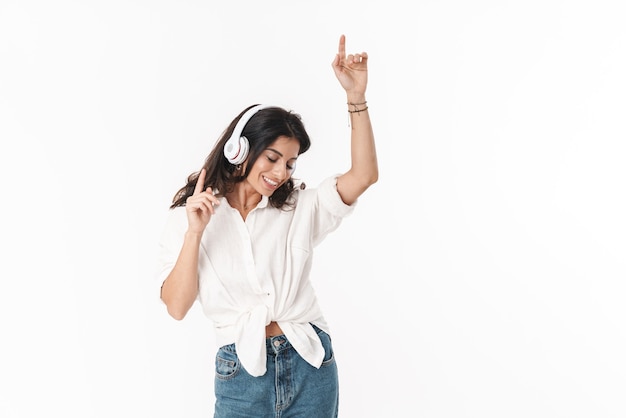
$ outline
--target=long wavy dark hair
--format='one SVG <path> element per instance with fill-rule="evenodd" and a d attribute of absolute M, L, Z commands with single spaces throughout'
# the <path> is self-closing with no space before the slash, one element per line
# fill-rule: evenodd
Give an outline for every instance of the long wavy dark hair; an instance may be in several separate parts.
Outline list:
<path fill-rule="evenodd" d="M 203 190 L 209 187 L 217 191 L 217 196 L 223 196 L 234 190 L 235 184 L 244 180 L 248 175 L 255 162 L 261 153 L 280 136 L 295 138 L 300 143 L 299 155 L 307 151 L 310 147 L 310 139 L 299 114 L 277 107 L 270 107 L 262 109 L 252 116 L 243 129 L 242 135 L 248 139 L 250 146 L 245 172 L 240 173 L 236 166 L 230 163 L 224 155 L 224 147 L 227 140 L 231 135 L 238 121 L 246 111 L 257 105 L 251 105 L 242 111 L 230 124 L 220 137 L 218 141 L 206 159 L 203 168 L 207 170 Z M 292 207 L 292 202 L 290 198 L 296 188 L 296 184 L 293 178 L 289 178 L 286 182 L 277 189 L 269 198 L 270 205 L 280 209 Z M 174 196 L 170 209 L 185 205 L 187 198 L 193 194 L 201 169 L 189 175 L 185 186 L 178 190 Z M 304 190 L 305 184 L 300 183 L 298 187 Z"/>

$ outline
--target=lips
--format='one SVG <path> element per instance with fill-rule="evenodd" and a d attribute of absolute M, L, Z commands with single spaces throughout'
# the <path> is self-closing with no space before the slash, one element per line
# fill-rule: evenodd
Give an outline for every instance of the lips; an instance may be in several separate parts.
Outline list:
<path fill-rule="evenodd" d="M 279 183 L 275 181 L 264 176 L 262 176 L 263 179 L 266 184 L 270 187 L 274 189 L 278 187 Z"/>

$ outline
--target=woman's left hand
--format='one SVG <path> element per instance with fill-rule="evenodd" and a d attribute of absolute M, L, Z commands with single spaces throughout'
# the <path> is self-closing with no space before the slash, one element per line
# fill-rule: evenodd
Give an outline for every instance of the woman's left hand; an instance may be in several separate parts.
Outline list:
<path fill-rule="evenodd" d="M 338 52 L 333 61 L 332 66 L 336 76 L 342 86 L 348 95 L 357 96 L 365 94 L 367 83 L 368 71 L 367 66 L 368 54 L 365 52 L 346 55 L 345 44 L 345 35 L 341 35 L 339 42 L 339 47 Z"/>

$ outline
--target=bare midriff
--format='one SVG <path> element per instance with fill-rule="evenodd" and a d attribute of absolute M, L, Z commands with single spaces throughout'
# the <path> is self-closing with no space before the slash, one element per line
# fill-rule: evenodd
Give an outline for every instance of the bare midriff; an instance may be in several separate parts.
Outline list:
<path fill-rule="evenodd" d="M 272 321 L 269 325 L 266 326 L 266 338 L 277 336 L 283 334 L 282 330 L 278 324 L 276 322 Z"/>

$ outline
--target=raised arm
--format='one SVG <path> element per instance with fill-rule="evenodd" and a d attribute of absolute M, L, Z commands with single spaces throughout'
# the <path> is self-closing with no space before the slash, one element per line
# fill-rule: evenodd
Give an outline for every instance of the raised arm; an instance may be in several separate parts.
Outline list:
<path fill-rule="evenodd" d="M 368 80 L 368 56 L 366 52 L 346 55 L 345 42 L 345 35 L 340 36 L 338 53 L 332 63 L 332 67 L 339 82 L 346 92 L 348 112 L 350 116 L 351 136 L 351 168 L 337 179 L 337 189 L 344 203 L 352 205 L 364 191 L 378 180 L 378 167 L 374 136 L 365 94 Z"/>
<path fill-rule="evenodd" d="M 161 298 L 164 302 L 170 315 L 177 320 L 182 320 L 193 304 L 198 294 L 198 254 L 203 233 L 214 212 L 214 205 L 219 204 L 219 200 L 213 195 L 211 188 L 203 189 L 206 172 L 203 168 L 197 180 L 194 194 L 186 200 L 186 209 L 188 221 L 188 228 L 184 237 L 184 241 L 177 260 L 172 270 L 164 282 L 161 289 Z"/>

